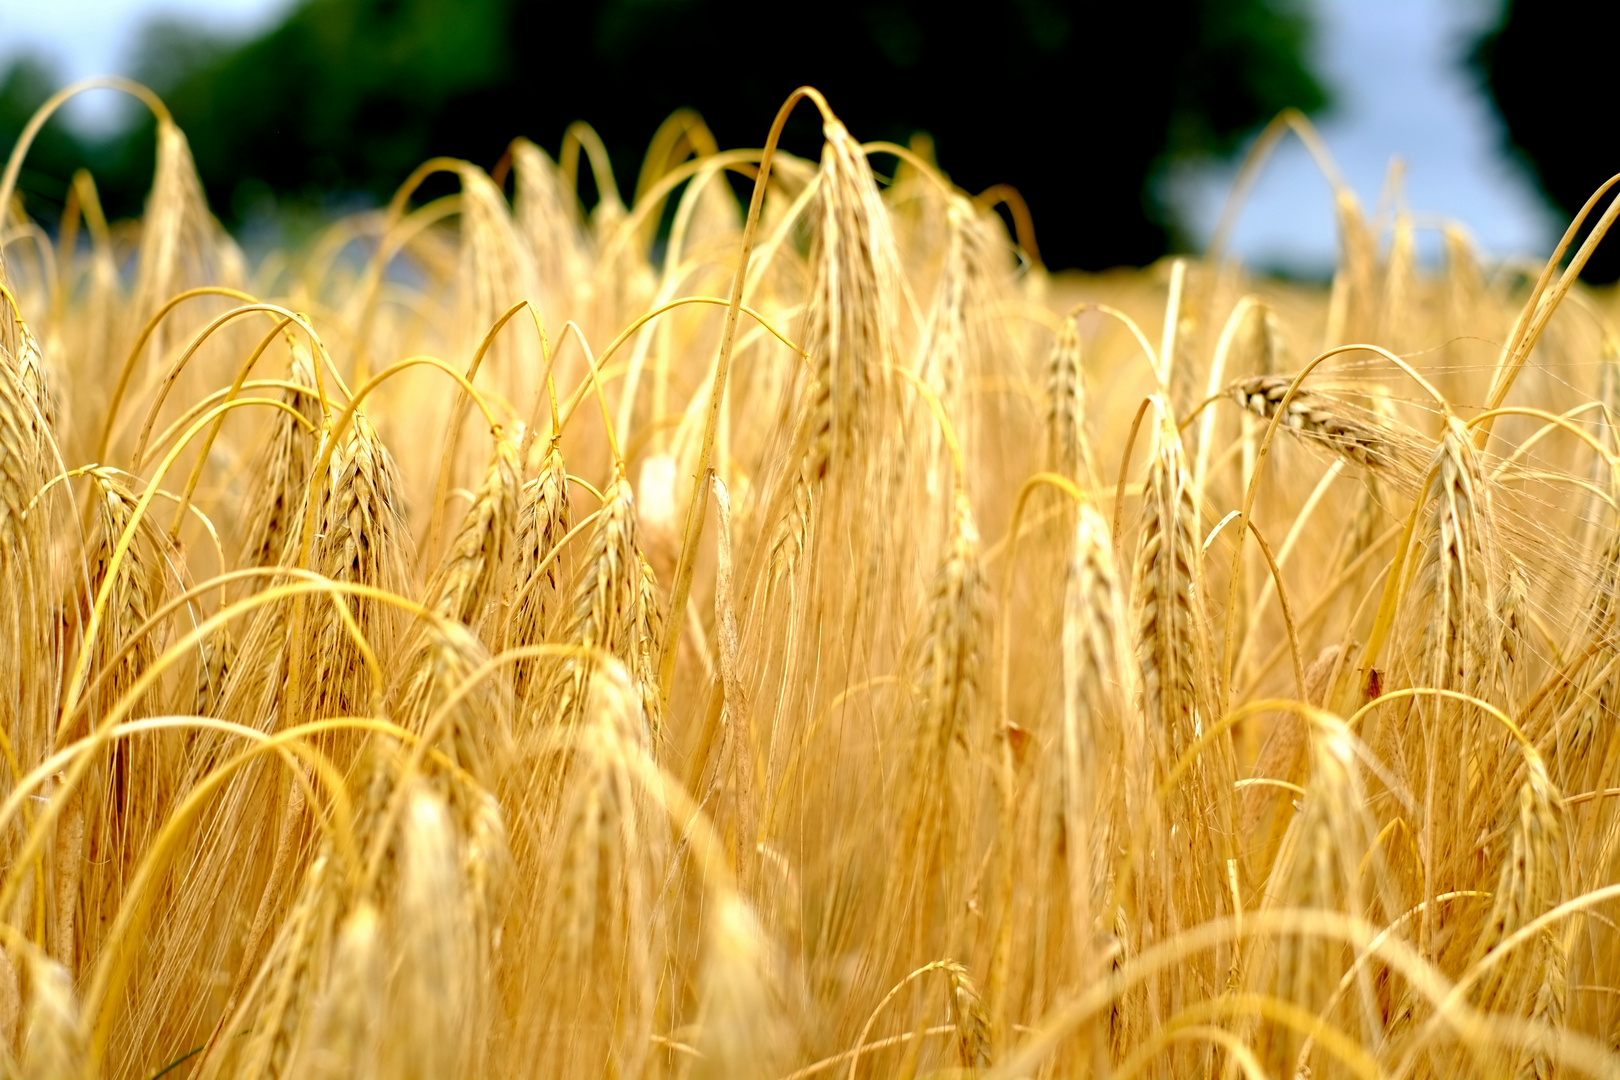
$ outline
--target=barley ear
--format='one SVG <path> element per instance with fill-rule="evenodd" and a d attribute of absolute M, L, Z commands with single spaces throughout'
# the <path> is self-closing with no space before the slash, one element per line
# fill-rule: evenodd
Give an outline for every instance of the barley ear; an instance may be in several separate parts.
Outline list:
<path fill-rule="evenodd" d="M 61 1080 L 81 1074 L 87 1046 L 86 1035 L 75 996 L 71 977 L 63 966 L 36 954 L 28 960 L 28 1004 L 23 1050 L 18 1074 L 21 1080 Z"/>
<path fill-rule="evenodd" d="M 1077 482 L 1090 484 L 1096 474 L 1086 430 L 1086 406 L 1080 337 L 1073 318 L 1065 318 L 1057 332 L 1047 366 L 1046 391 L 1046 431 L 1048 468 Z"/>
<path fill-rule="evenodd" d="M 781 961 L 748 905 L 733 893 L 710 901 L 715 908 L 706 921 L 705 954 L 702 964 L 702 1032 L 698 1047 L 703 1055 L 692 1072 L 698 1080 L 741 1078 L 779 1076 L 784 1063 L 792 1057 L 794 1039 L 792 1027 L 782 1009 L 783 996 L 778 969 Z"/>
<path fill-rule="evenodd" d="M 368 1080 L 376 1074 L 377 1041 L 383 1008 L 382 983 L 383 977 L 379 919 L 376 910 L 364 902 L 346 918 L 340 930 L 325 991 L 314 1013 L 313 1031 L 302 1063 L 309 1076 L 321 1080 Z"/>
<path fill-rule="evenodd" d="M 969 972 L 960 963 L 948 962 L 943 967 L 947 980 L 949 1008 L 952 1023 L 955 1028 L 958 1061 L 964 1070 L 977 1070 L 989 1067 L 992 1063 L 990 1052 L 991 1022 L 982 997 Z"/>
<path fill-rule="evenodd" d="M 457 1076 L 472 1049 L 469 1008 L 473 1000 L 467 961 L 468 929 L 462 895 L 461 857 L 448 806 L 427 784 L 419 782 L 409 796 L 402 825 L 400 878 L 394 949 L 402 962 L 394 1004 L 397 1022 L 389 1026 L 400 1036 L 386 1052 L 406 1080 Z"/>
<path fill-rule="evenodd" d="M 507 602 L 510 623 L 509 644 L 519 646 L 534 645 L 550 639 L 555 629 L 561 583 L 566 577 L 557 546 L 572 525 L 566 468 L 561 453 L 554 444 L 549 450 L 537 476 L 525 483 L 520 494 L 515 540 L 516 565 Z M 519 703 L 526 703 L 535 690 L 541 667 L 538 661 L 523 660 L 515 666 L 513 681 Z"/>
<path fill-rule="evenodd" d="M 506 437 L 497 438 L 490 465 L 441 566 L 429 586 L 427 608 L 444 618 L 455 620 L 476 630 L 495 591 L 496 582 L 511 547 L 520 474 L 515 445 Z"/>
<path fill-rule="evenodd" d="M 1312 442 L 1361 466 L 1374 469 L 1391 469 L 1398 463 L 1392 433 L 1381 430 L 1373 416 L 1361 414 L 1349 404 L 1340 402 L 1325 392 L 1298 387 L 1284 408 L 1283 400 L 1294 381 L 1291 376 L 1266 374 L 1244 378 L 1232 384 L 1229 392 L 1241 407 L 1269 422 L 1282 408 L 1283 416 L 1279 426 L 1295 436 Z"/>
<path fill-rule="evenodd" d="M 18 975 L 8 950 L 0 948 L 0 1062 L 9 1070 L 18 1050 L 18 1038 L 22 1007 Z"/>

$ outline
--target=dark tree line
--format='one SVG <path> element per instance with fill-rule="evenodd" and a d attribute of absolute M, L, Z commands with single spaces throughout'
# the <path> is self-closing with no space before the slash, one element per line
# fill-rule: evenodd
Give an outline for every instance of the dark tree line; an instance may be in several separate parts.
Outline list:
<path fill-rule="evenodd" d="M 627 197 L 654 129 L 678 106 L 696 107 L 722 146 L 759 146 L 779 103 L 795 85 L 814 83 L 857 136 L 905 141 L 917 130 L 931 134 L 943 169 L 970 191 L 1005 182 L 1019 188 L 1033 212 L 1041 252 L 1050 265 L 1096 267 L 1148 261 L 1167 250 L 1174 227 L 1156 184 L 1172 159 L 1227 153 L 1284 105 L 1316 110 L 1326 99 L 1305 58 L 1309 25 L 1297 0 L 1017 0 L 960 7 L 909 0 L 792 4 L 730 0 L 615 0 L 566 4 L 518 0 L 307 0 L 271 31 L 243 44 L 217 44 L 173 23 L 152 26 L 142 44 L 143 75 L 165 98 L 189 137 L 212 204 L 227 221 L 240 221 L 268 201 L 316 203 L 337 191 L 385 197 L 418 162 L 439 153 L 492 165 L 512 137 L 524 134 L 554 152 L 568 122 L 585 118 L 602 134 Z M 90 163 L 113 213 L 137 211 L 151 161 L 149 125 L 98 145 L 78 145 L 61 129 L 35 154 L 24 186 L 45 218 L 79 157 Z M 39 70 L 23 65 L 0 90 L 0 141 L 47 89 Z M 803 109 L 786 134 L 787 149 L 814 155 L 820 135 L 812 109 Z"/>
<path fill-rule="evenodd" d="M 1509 0 L 1500 24 L 1480 41 L 1473 58 L 1504 121 L 1509 140 L 1553 204 L 1571 218 L 1603 182 L 1620 171 L 1620 144 L 1605 105 L 1613 98 L 1613 70 L 1606 66 L 1620 33 L 1620 5 L 1579 0 Z M 1620 236 L 1617 232 L 1604 241 L 1585 270 L 1587 280 L 1610 282 L 1620 276 Z"/>
<path fill-rule="evenodd" d="M 1310 27 L 1301 0 L 1014 0 L 957 9 L 910 0 L 793 5 L 715 0 L 606 0 L 566 4 L 519 0 L 305 0 L 278 26 L 246 43 L 217 42 L 173 22 L 150 26 L 141 45 L 142 76 L 163 93 L 189 136 L 213 205 L 227 222 L 240 222 L 261 206 L 329 204 L 335 196 L 385 197 L 417 162 L 439 153 L 492 164 L 513 135 L 527 135 L 554 152 L 567 123 L 584 117 L 602 134 L 627 197 L 648 140 L 661 119 L 682 105 L 699 109 L 722 146 L 758 145 L 785 93 L 805 81 L 821 87 L 860 136 L 904 141 L 918 130 L 932 134 L 942 166 L 969 190 L 1005 181 L 1020 189 L 1034 213 L 1041 252 L 1052 266 L 1100 267 L 1151 260 L 1177 240 L 1160 183 L 1171 161 L 1229 153 L 1282 106 L 1319 109 L 1326 98 L 1306 59 Z M 1557 209 L 1571 215 L 1620 165 L 1620 147 L 1601 123 L 1606 49 L 1620 29 L 1620 7 L 1573 0 L 1505 0 L 1500 22 L 1478 42 L 1471 58 L 1515 150 Z M 137 213 L 151 169 L 150 125 L 87 141 L 55 122 L 44 130 L 21 181 L 31 212 L 49 222 L 75 167 L 91 167 L 112 215 Z M 9 145 L 33 108 L 55 88 L 49 67 L 23 56 L 0 75 L 0 145 Z M 818 133 L 810 109 L 796 115 L 784 142 L 797 153 L 814 154 Z M 1609 243 L 1588 267 L 1588 278 L 1607 281 L 1620 276 L 1620 245 Z"/>

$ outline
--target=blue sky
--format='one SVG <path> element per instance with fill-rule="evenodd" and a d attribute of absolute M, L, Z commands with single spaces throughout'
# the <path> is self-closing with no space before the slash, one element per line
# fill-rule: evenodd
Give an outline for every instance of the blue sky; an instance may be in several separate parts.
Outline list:
<path fill-rule="evenodd" d="M 1541 200 L 1527 174 L 1506 156 L 1499 121 L 1472 74 L 1458 63 L 1481 25 L 1490 22 L 1497 8 L 1495 0 L 1312 0 L 1318 28 L 1317 66 L 1335 93 L 1337 109 L 1318 123 L 1321 134 L 1344 176 L 1370 214 L 1377 201 L 1392 157 L 1403 161 L 1406 203 L 1416 218 L 1462 222 L 1485 252 L 1497 256 L 1547 253 L 1563 226 Z M 1329 187 L 1297 139 L 1283 142 L 1252 192 L 1234 237 L 1233 246 L 1248 262 L 1315 270 L 1332 264 L 1334 249 L 1334 219 Z M 1212 231 L 1238 167 L 1235 163 L 1177 179 L 1174 198 L 1201 240 Z M 1438 253 L 1436 234 L 1419 234 L 1420 253 Z"/>
<path fill-rule="evenodd" d="M 226 34 L 246 35 L 275 22 L 277 17 L 294 5 L 291 0 L 53 0 L 0 0 L 0 57 L 25 49 L 40 52 L 54 60 L 69 81 L 100 74 L 126 74 L 133 67 L 131 55 L 141 23 L 157 15 L 172 15 Z M 69 106 L 74 120 L 82 127 L 93 128 L 115 122 L 122 95 L 108 92 L 88 94 Z"/>
<path fill-rule="evenodd" d="M 1369 210 L 1376 202 L 1391 158 L 1404 160 L 1406 201 L 1415 215 L 1463 222 L 1486 253 L 1499 256 L 1546 253 L 1559 224 L 1536 194 L 1530 181 L 1503 154 L 1498 122 L 1470 76 L 1456 62 L 1474 28 L 1489 19 L 1499 0 L 1308 0 L 1318 20 L 1318 66 L 1334 90 L 1339 108 L 1321 123 L 1321 133 L 1347 179 Z M 68 78 L 127 70 L 138 26 L 155 13 L 175 14 L 227 33 L 245 34 L 272 23 L 294 0 L 0 0 L 0 56 L 29 47 L 53 55 Z M 1328 187 L 1300 145 L 1289 139 L 1273 158 L 1254 191 L 1234 237 L 1233 249 L 1253 265 L 1320 271 L 1331 265 L 1334 255 L 1333 215 Z M 1177 176 L 1170 189 L 1197 238 L 1208 238 L 1236 170 L 1235 164 Z M 115 119 L 116 94 L 97 94 L 84 98 L 74 118 L 83 126 L 105 125 Z"/>

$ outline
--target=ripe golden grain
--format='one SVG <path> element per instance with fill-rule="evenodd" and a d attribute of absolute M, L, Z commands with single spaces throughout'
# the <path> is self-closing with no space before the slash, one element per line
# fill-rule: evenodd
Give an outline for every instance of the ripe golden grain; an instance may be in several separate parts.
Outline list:
<path fill-rule="evenodd" d="M 26 1077 L 525 1077 L 1108 1076 L 1562 1076 L 1614 1073 L 1619 983 L 1620 689 L 1620 343 L 1613 295 L 1486 269 L 1454 227 L 1440 269 L 1423 265 L 1404 213 L 1377 234 L 1348 189 L 1334 188 L 1342 257 L 1329 290 L 1255 279 L 1224 258 L 1096 277 L 1049 274 L 991 210 L 939 172 L 927 143 L 862 145 L 810 90 L 826 141 L 818 164 L 778 151 L 720 151 L 695 113 L 671 116 L 624 206 L 595 132 L 572 125 L 556 162 L 521 138 L 500 167 L 430 161 L 383 212 L 346 218 L 256 273 L 208 213 L 184 137 L 160 110 L 154 190 L 140 221 L 108 227 L 87 173 L 75 178 L 55 264 L 7 241 L 0 286 L 0 1070 Z M 761 182 L 745 216 L 721 176 L 730 168 Z M 414 206 L 417 184 L 437 170 L 461 191 Z M 573 188 L 585 166 L 608 196 L 587 215 Z M 30 230 L 4 191 L 8 239 Z"/>

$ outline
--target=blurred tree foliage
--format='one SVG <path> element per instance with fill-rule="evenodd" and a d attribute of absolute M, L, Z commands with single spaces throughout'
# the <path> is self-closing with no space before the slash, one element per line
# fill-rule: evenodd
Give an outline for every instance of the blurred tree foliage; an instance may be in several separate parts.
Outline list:
<path fill-rule="evenodd" d="M 796 84 L 816 84 L 857 137 L 905 142 L 917 130 L 932 134 L 941 166 L 970 191 L 1004 181 L 1020 189 L 1032 211 L 1041 252 L 1050 265 L 1096 267 L 1148 261 L 1166 251 L 1172 223 L 1158 183 L 1171 159 L 1227 154 L 1283 106 L 1320 109 L 1326 96 L 1306 61 L 1309 24 L 1297 0 L 1023 0 L 951 10 L 920 0 L 793 5 L 719 0 L 606 0 L 558 4 L 520 0 L 305 0 L 277 28 L 227 48 L 173 22 L 153 25 L 142 42 L 142 77 L 162 94 L 188 135 L 216 212 L 236 222 L 273 203 L 318 201 L 338 191 L 385 198 L 417 163 L 438 153 L 492 165 L 512 137 L 524 134 L 554 152 L 569 121 L 587 118 L 606 141 L 620 188 L 632 189 L 649 139 L 661 120 L 681 105 L 698 108 L 721 146 L 759 146 L 779 104 Z M 128 210 L 150 167 L 150 123 L 98 155 L 111 208 Z M 820 128 L 808 104 L 798 110 L 783 142 L 796 153 L 817 154 Z"/>
<path fill-rule="evenodd" d="M 1508 138 L 1553 205 L 1572 218 L 1602 183 L 1620 171 L 1620 146 L 1594 129 L 1596 103 L 1607 99 L 1613 80 L 1599 59 L 1620 32 L 1620 5 L 1579 0 L 1507 0 L 1499 23 L 1480 40 L 1472 57 L 1504 121 Z M 1620 277 L 1620 233 L 1611 232 L 1587 265 L 1583 276 L 1590 281 L 1611 282 Z"/>

